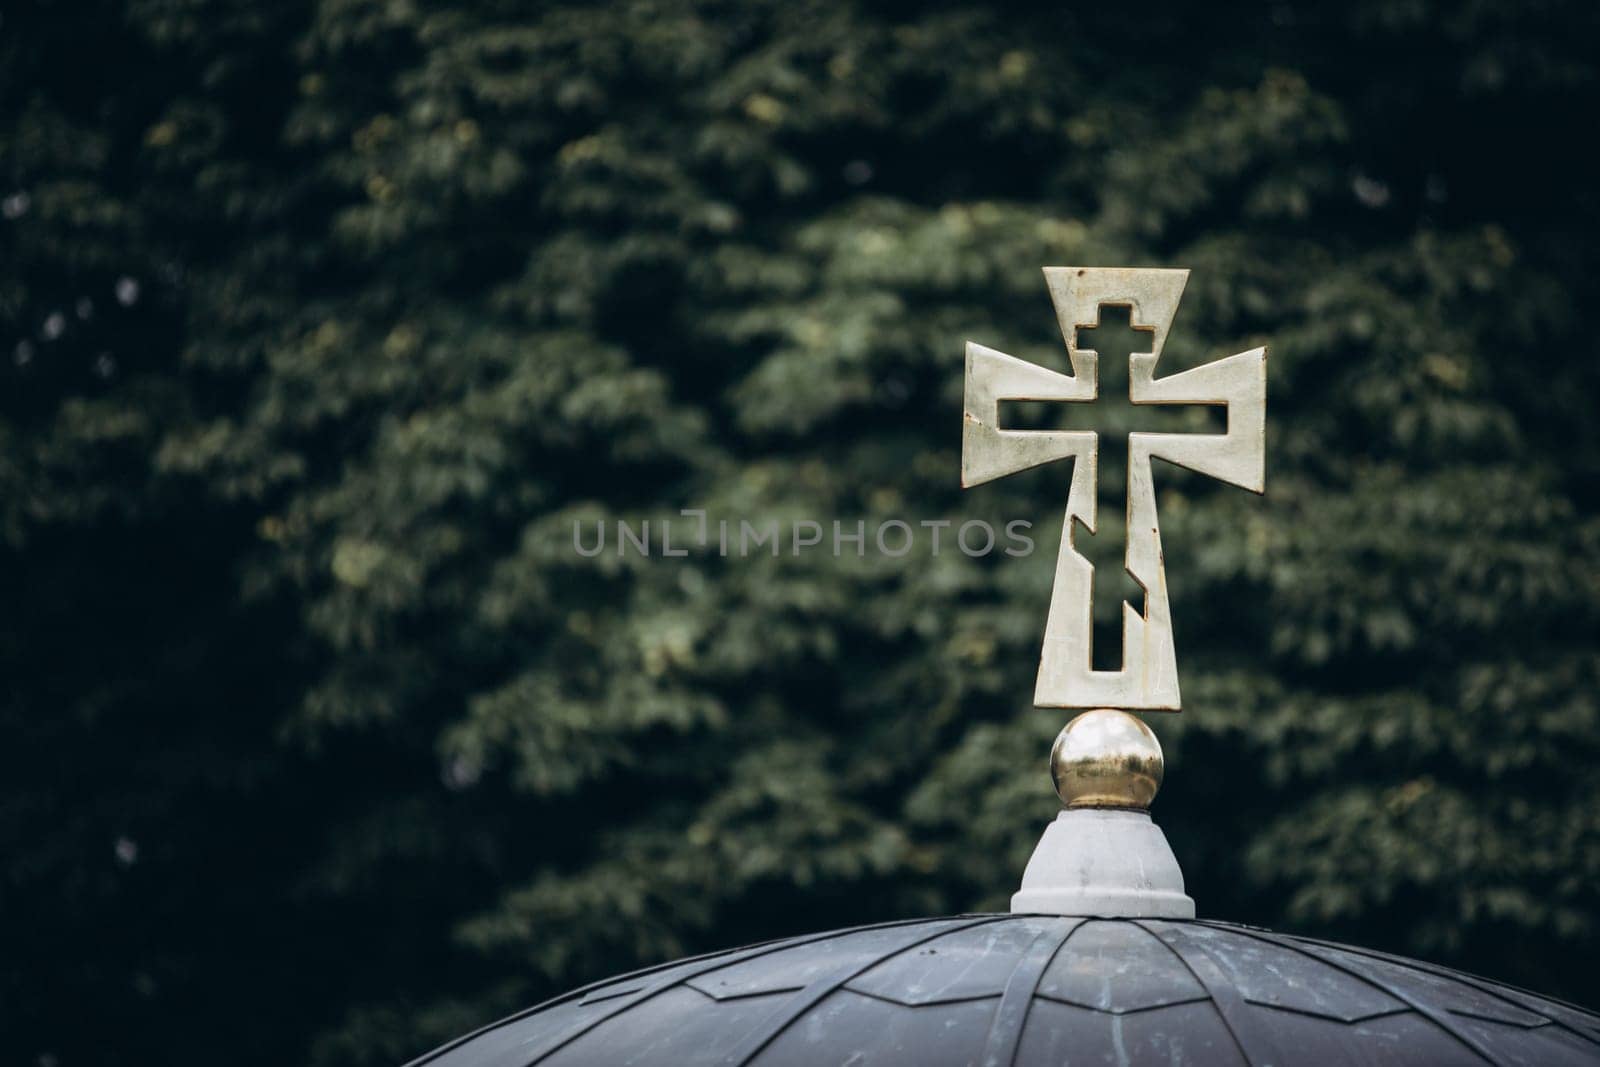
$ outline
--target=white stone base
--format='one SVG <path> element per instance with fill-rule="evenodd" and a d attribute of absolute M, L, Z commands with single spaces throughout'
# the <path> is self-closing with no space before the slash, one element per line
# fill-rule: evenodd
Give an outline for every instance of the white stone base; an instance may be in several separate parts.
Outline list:
<path fill-rule="evenodd" d="M 1020 891 L 1012 897 L 1011 912 L 1078 916 L 1194 918 L 1195 902 L 1184 893 L 1183 876 L 1165 836 L 1146 812 L 1115 809 L 1071 809 L 1062 811 L 1046 829 L 1025 870 Z"/>

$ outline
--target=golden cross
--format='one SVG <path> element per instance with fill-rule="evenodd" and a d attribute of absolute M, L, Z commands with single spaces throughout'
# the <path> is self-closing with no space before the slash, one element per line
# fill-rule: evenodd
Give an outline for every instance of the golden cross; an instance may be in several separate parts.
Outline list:
<path fill-rule="evenodd" d="M 1179 710 L 1180 696 L 1150 459 L 1159 458 L 1259 493 L 1264 490 L 1265 348 L 1258 348 L 1159 379 L 1153 375 L 1189 274 L 1187 270 L 1045 267 L 1046 280 L 1068 350 L 1072 374 L 1062 374 L 968 341 L 961 482 L 970 487 L 1058 459 L 1073 459 L 1073 470 L 1034 700 L 1041 707 Z M 1079 346 L 1079 332 L 1097 327 L 1102 305 L 1126 305 L 1133 328 L 1150 333 L 1150 349 L 1128 357 L 1129 397 L 1133 405 L 1216 405 L 1226 409 L 1227 430 L 1221 434 L 1131 432 L 1128 436 L 1125 568 L 1144 591 L 1142 612 L 1122 603 L 1122 668 L 1098 671 L 1093 664 L 1092 594 L 1094 567 L 1074 546 L 1074 522 L 1096 530 L 1099 433 L 1086 430 L 1023 430 L 1002 428 L 999 405 L 1007 401 L 1090 402 L 1099 397 L 1099 353 Z"/>

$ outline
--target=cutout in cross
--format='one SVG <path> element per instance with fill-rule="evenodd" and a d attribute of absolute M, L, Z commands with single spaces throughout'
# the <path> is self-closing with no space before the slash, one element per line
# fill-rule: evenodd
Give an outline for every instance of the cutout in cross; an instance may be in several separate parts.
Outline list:
<path fill-rule="evenodd" d="M 1145 588 L 1125 568 L 1128 434 L 1140 430 L 1193 431 L 1211 425 L 1212 420 L 1192 416 L 1216 412 L 1215 405 L 1136 405 L 1131 402 L 1129 365 L 1132 354 L 1151 351 L 1153 328 L 1135 325 L 1129 305 L 1101 304 L 1096 324 L 1077 326 L 1077 346 L 1097 354 L 1096 398 L 1092 405 L 1012 400 L 1000 401 L 998 427 L 1004 430 L 1038 429 L 1041 424 L 1054 428 L 1092 428 L 1097 432 L 1096 529 L 1091 529 L 1079 519 L 1072 519 L 1071 542 L 1075 551 L 1091 562 L 1091 660 L 1094 670 L 1118 670 L 1124 665 L 1121 638 L 1122 603 L 1128 603 L 1143 617 L 1147 612 Z"/>
<path fill-rule="evenodd" d="M 1046 280 L 1068 350 L 1073 374 L 1062 374 L 971 342 L 967 344 L 962 480 L 965 488 L 1064 458 L 1074 462 L 1034 701 L 1040 707 L 1179 710 L 1181 702 L 1150 461 L 1156 457 L 1259 493 L 1264 489 L 1265 348 L 1258 348 L 1159 379 L 1153 375 L 1189 273 L 1185 270 L 1098 268 L 1044 268 Z M 1099 353 L 1079 346 L 1079 334 L 1097 327 L 1102 305 L 1127 305 L 1131 326 L 1150 335 L 1149 350 L 1128 356 L 1129 398 L 1133 405 L 1212 405 L 1226 408 L 1228 429 L 1223 434 L 1129 432 L 1124 566 L 1143 593 L 1142 611 L 1122 602 L 1122 663 L 1119 670 L 1096 669 L 1093 657 L 1093 565 L 1074 544 L 1075 523 L 1096 533 L 1099 434 L 1090 430 L 1012 430 L 1001 426 L 1000 404 L 1007 401 L 1090 402 L 1100 395 Z"/>

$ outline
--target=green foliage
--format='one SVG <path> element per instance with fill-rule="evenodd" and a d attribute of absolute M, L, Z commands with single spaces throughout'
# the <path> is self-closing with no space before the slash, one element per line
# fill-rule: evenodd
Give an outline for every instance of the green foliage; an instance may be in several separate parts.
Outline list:
<path fill-rule="evenodd" d="M 1579 130 L 1597 101 L 1595 14 L 1579 3 L 1152 6 L 1081 11 L 661 0 L 566 6 L 350 0 L 49 5 L 7 9 L 0 47 L 0 566 L 9 609 L 0 625 L 2 1042 L 17 1062 L 393 1062 L 499 1012 L 592 977 L 695 950 L 885 917 L 1002 905 L 1052 805 L 1041 764 L 1060 716 L 1028 708 L 1066 484 L 1060 469 L 958 491 L 961 341 L 970 338 L 1052 366 L 1065 359 L 1038 267 L 1058 263 L 1188 265 L 1194 272 L 1162 370 L 1270 344 L 1269 495 L 1262 501 L 1167 468 L 1157 474 L 1186 698 L 1184 716 L 1158 719 L 1171 777 L 1157 809 L 1204 912 L 1423 955 L 1591 1002 L 1600 928 L 1600 516 L 1600 365 L 1582 313 L 1596 302 L 1596 210 Z M 683 507 L 737 523 L 1029 518 L 1038 550 L 1026 558 L 910 555 L 659 553 L 661 530 L 692 546 L 698 523 Z M 616 554 L 616 521 L 652 524 L 653 557 Z M 603 521 L 614 539 L 598 558 L 573 550 Z"/>

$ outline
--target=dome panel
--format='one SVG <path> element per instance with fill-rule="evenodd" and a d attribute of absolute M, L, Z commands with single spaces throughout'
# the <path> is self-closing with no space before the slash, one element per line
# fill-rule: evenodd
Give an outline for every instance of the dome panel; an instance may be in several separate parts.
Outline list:
<path fill-rule="evenodd" d="M 637 992 L 644 988 L 641 983 L 624 981 L 603 986 L 592 990 L 578 1000 L 577 1005 L 586 1006 Z"/>
<path fill-rule="evenodd" d="M 1464 1034 L 1473 1040 L 1497 1062 L 1508 1067 L 1576 1067 L 1580 1065 L 1592 1065 L 1595 1061 L 1595 1046 L 1558 1025 L 1547 1022 L 1536 1028 L 1513 1026 L 1463 1016 L 1457 1025 Z"/>
<path fill-rule="evenodd" d="M 1074 930 L 1046 969 L 1036 989 L 1037 996 L 1105 1012 L 1122 1014 L 1207 998 L 1205 990 L 1187 969 L 1176 964 L 1172 952 L 1141 927 L 1133 923 L 1090 919 Z"/>
<path fill-rule="evenodd" d="M 1078 921 L 1053 917 L 1040 917 L 957 930 L 879 963 L 846 984 L 849 989 L 910 1006 L 1001 995 L 1016 966 L 1017 960 L 1041 934 L 1067 934 Z"/>
<path fill-rule="evenodd" d="M 746 997 L 717 1003 L 685 983 L 648 998 L 626 1013 L 591 1029 L 539 1062 L 547 1067 L 585 1067 L 602 1064 L 620 1067 L 653 1064 L 711 1065 L 719 1062 L 759 1023 L 780 1009 L 788 998 L 781 994 Z"/>
<path fill-rule="evenodd" d="M 1350 1022 L 1404 1010 L 1408 1005 L 1367 982 L 1353 981 L 1347 973 L 1277 940 L 1261 940 L 1242 930 L 1198 923 L 1181 926 L 1186 936 L 1219 967 L 1247 1002 Z M 1153 930 L 1164 930 L 1174 925 L 1151 923 Z"/>
<path fill-rule="evenodd" d="M 623 990 L 608 999 L 584 1003 L 585 999 L 574 995 L 536 1010 L 538 1022 L 535 1026 L 519 1025 L 515 1017 L 443 1049 L 430 1061 L 430 1067 L 513 1067 L 541 1061 L 541 1057 L 626 1007 L 624 996 L 641 988 L 641 983 L 636 981 L 607 982 L 591 991 Z"/>
<path fill-rule="evenodd" d="M 1315 945 L 1308 949 L 1353 970 L 1393 985 L 1402 995 L 1457 1014 L 1515 1027 L 1530 1028 L 1548 1024 L 1550 1020 L 1503 997 L 1493 996 L 1464 982 L 1432 974 L 1427 971 L 1344 950 Z"/>
<path fill-rule="evenodd" d="M 547 1035 L 541 1030 L 520 1027 L 513 1024 L 500 1024 L 495 1027 L 451 1044 L 429 1055 L 424 1061 L 431 1067 L 517 1067 L 537 1061 L 535 1046 L 543 1043 Z"/>
<path fill-rule="evenodd" d="M 879 961 L 944 933 L 973 924 L 970 920 L 941 920 L 936 924 L 919 923 L 866 928 L 820 939 L 798 939 L 790 946 L 778 945 L 743 962 L 692 977 L 686 983 L 717 1000 L 805 988 L 817 979 L 846 971 L 850 977 Z"/>
<path fill-rule="evenodd" d="M 1492 984 L 1494 994 L 1549 1019 L 1558 1027 L 1586 1041 L 1600 1045 L 1600 1018 L 1564 1002 L 1545 998 L 1518 988 Z M 1444 969 L 1420 965 L 1431 973 L 1476 983 L 1483 980 Z"/>
<path fill-rule="evenodd" d="M 824 1064 L 900 1064 L 979 1063 L 999 998 L 966 1001 L 926 1003 L 917 1007 L 888 1003 L 848 990 L 840 990 L 778 1034 L 759 1054 L 760 1067 L 817 1067 Z"/>
<path fill-rule="evenodd" d="M 1561 1001 L 1549 1000 L 1513 987 L 1494 985 L 1495 993 L 1518 1005 L 1543 1015 L 1558 1025 L 1590 1040 L 1600 1042 L 1600 1019 Z"/>
<path fill-rule="evenodd" d="M 1117 1016 L 1089 1009 L 1042 999 L 1034 1001 L 1013 1062 L 1017 1064 L 1115 1064 L 1137 1067 L 1183 1063 L 1205 1064 L 1209 1067 L 1247 1067 L 1248 1063 L 1211 1002 L 1197 1001 Z"/>
<path fill-rule="evenodd" d="M 1443 1065 L 1483 1063 L 1471 1050 L 1421 1016 L 1406 1010 L 1346 1022 L 1324 1015 L 1262 1007 L 1254 1009 L 1240 1024 L 1241 1040 L 1250 1051 L 1253 1063 L 1328 1064 L 1356 1064 L 1378 1067 L 1414 1067 L 1418 1064 Z"/>

